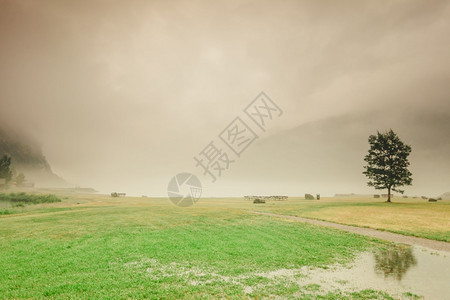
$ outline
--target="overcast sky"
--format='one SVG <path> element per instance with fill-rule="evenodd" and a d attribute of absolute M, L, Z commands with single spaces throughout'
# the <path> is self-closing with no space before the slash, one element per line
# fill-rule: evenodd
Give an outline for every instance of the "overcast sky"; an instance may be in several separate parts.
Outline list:
<path fill-rule="evenodd" d="M 94 187 L 102 191 L 122 190 L 137 194 L 163 195 L 170 177 L 181 171 L 196 172 L 193 157 L 221 132 L 262 90 L 283 109 L 283 115 L 272 122 L 261 139 L 305 123 L 345 114 L 414 107 L 435 112 L 449 111 L 450 55 L 450 3 L 446 1 L 360 1 L 124 1 L 62 1 L 0 0 L 0 118 L 39 139 L 50 165 L 55 172 L 73 184 Z M 215 189 L 225 195 L 227 187 L 218 182 L 208 190 L 213 194 Z"/>

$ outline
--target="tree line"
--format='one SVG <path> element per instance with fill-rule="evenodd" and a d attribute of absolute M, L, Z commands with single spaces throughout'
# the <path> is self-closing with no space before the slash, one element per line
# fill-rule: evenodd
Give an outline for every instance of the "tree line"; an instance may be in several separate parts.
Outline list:
<path fill-rule="evenodd" d="M 17 186 L 20 186 L 24 183 L 25 179 L 25 175 L 22 173 L 20 173 L 16 176 L 14 176 L 15 172 L 11 165 L 11 157 L 5 154 L 0 159 L 0 183 L 3 179 L 5 185 L 1 186 L 0 187 L 0 188 L 4 187 L 3 188 L 7 187 L 9 183 L 13 180 L 14 180 Z"/>

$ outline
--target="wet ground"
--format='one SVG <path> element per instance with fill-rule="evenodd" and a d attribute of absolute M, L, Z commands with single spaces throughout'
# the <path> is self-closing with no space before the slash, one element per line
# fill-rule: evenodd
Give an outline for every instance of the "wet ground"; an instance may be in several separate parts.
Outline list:
<path fill-rule="evenodd" d="M 314 284 L 319 285 L 323 291 L 346 290 L 350 291 L 354 290 L 371 289 L 384 291 L 397 298 L 407 298 L 413 294 L 425 299 L 450 299 L 450 253 L 431 250 L 417 246 L 413 247 L 404 245 L 390 247 L 381 251 L 361 253 L 349 267 L 333 267 L 328 270 L 318 269 L 301 272 L 306 276 L 299 281 L 301 285 L 309 285 Z"/>

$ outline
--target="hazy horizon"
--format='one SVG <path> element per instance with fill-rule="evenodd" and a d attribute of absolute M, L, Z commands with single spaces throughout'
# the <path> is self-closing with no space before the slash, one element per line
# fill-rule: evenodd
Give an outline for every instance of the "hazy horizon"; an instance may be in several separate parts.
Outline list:
<path fill-rule="evenodd" d="M 450 191 L 450 158 L 446 154 L 450 147 L 450 89 L 450 3 L 446 1 L 290 1 L 284 2 L 264 1 L 23 1 L 3 0 L 0 4 L 0 107 L 0 126 L 7 126 L 32 137 L 39 143 L 53 171 L 74 186 L 92 187 L 104 193 L 115 191 L 136 195 L 165 196 L 169 178 L 181 172 L 195 173 L 202 182 L 204 196 L 241 196 L 249 194 L 301 195 L 308 193 L 331 195 L 338 193 L 385 193 L 368 187 L 363 172 L 363 156 L 368 148 L 367 135 L 392 128 L 413 148 L 411 160 L 414 184 L 406 189 L 406 194 L 434 196 Z M 197 167 L 193 158 L 214 139 L 235 161 L 214 183 Z M 259 137 L 238 157 L 220 141 L 219 134 L 239 115 Z M 242 111 L 263 90 L 283 112 L 267 123 L 266 131 L 260 130 Z"/>

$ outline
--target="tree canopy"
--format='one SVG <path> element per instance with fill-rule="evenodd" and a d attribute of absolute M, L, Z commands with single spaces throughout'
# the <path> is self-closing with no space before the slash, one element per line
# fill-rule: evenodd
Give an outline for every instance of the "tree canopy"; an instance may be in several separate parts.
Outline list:
<path fill-rule="evenodd" d="M 370 149 L 364 159 L 367 162 L 364 173 L 369 179 L 368 184 L 376 189 L 388 189 L 388 202 L 391 202 L 391 190 L 401 193 L 405 192 L 399 188 L 406 185 L 411 185 L 412 181 L 412 174 L 408 169 L 409 164 L 408 157 L 411 152 L 411 146 L 408 145 L 402 142 L 396 133 L 391 128 L 389 131 L 382 133 L 379 132 L 375 135 L 370 135 L 368 140 L 370 145 Z"/>
<path fill-rule="evenodd" d="M 0 158 L 0 178 L 6 180 L 6 182 L 9 182 L 11 180 L 12 176 L 12 171 L 10 167 L 11 163 L 11 157 L 5 155 L 4 154 L 2 158 Z"/>

